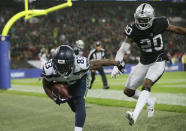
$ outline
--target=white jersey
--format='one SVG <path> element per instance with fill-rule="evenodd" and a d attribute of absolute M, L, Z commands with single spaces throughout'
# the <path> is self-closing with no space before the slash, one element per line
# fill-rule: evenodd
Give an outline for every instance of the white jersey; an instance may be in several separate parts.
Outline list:
<path fill-rule="evenodd" d="M 87 74 L 89 69 L 90 65 L 86 57 L 84 57 L 76 56 L 75 59 L 74 63 L 74 67 L 71 73 L 66 76 L 64 75 L 59 74 L 54 68 L 53 66 L 52 59 L 45 63 L 42 70 L 42 76 L 49 81 L 58 82 L 59 82 L 65 85 L 69 86 L 74 84 L 85 75 Z"/>

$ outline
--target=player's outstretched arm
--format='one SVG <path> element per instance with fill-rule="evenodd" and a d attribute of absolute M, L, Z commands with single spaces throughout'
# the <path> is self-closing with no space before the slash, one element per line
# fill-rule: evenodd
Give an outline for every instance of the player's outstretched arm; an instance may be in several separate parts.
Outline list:
<path fill-rule="evenodd" d="M 118 61 L 122 61 L 125 53 L 127 53 L 127 52 L 129 49 L 129 47 L 125 45 L 131 44 L 133 42 L 130 38 L 126 36 L 125 40 L 124 41 L 117 52 L 116 57 L 115 55 L 115 60 Z"/>
<path fill-rule="evenodd" d="M 125 43 L 131 44 L 132 42 L 132 40 L 128 37 L 127 36 L 125 40 L 117 52 L 115 59 L 117 61 L 122 61 L 125 53 L 127 52 L 129 48 L 125 46 L 128 45 Z M 114 66 L 113 70 L 111 74 L 112 79 L 114 76 L 116 78 L 117 75 L 121 74 L 121 72 L 118 68 L 117 66 Z"/>
<path fill-rule="evenodd" d="M 186 35 L 186 28 L 180 26 L 170 25 L 169 25 L 167 29 L 167 31 L 173 32 L 178 34 L 185 35 Z"/>
<path fill-rule="evenodd" d="M 90 69 L 93 70 L 99 69 L 100 67 L 105 66 L 118 66 L 120 62 L 118 61 L 108 59 L 105 59 L 101 60 L 91 60 L 90 63 Z"/>
<path fill-rule="evenodd" d="M 124 60 L 118 61 L 107 59 L 103 59 L 105 60 L 91 60 L 90 63 L 90 69 L 93 70 L 99 69 L 100 67 L 105 66 L 116 66 L 119 70 L 120 72 L 124 72 L 125 64 Z"/>

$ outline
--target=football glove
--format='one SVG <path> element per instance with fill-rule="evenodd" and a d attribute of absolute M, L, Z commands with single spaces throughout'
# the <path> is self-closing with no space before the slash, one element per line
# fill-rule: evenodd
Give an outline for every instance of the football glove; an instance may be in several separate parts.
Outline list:
<path fill-rule="evenodd" d="M 67 97 L 69 98 L 63 99 L 58 96 L 59 97 L 54 98 L 54 102 L 60 106 L 60 104 L 62 104 L 67 102 L 73 97 L 71 96 Z"/>
<path fill-rule="evenodd" d="M 114 66 L 113 70 L 111 74 L 111 78 L 114 78 L 112 77 L 116 78 L 117 75 L 118 77 L 121 73 L 118 68 L 117 66 Z"/>

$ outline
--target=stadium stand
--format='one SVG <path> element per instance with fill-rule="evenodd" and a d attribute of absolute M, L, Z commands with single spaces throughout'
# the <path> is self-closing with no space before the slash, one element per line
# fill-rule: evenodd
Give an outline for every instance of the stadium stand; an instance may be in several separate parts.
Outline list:
<path fill-rule="evenodd" d="M 140 3 L 122 2 L 76 2 L 73 6 L 73 8 L 69 8 L 50 14 L 47 16 L 43 16 L 26 21 L 23 18 L 14 24 L 9 33 L 11 40 L 11 46 L 10 50 L 11 54 L 11 66 L 13 69 L 20 68 L 28 68 L 32 67 L 27 64 L 27 60 L 39 60 L 38 55 L 41 48 L 45 48 L 50 49 L 61 44 L 67 44 L 73 46 L 77 39 L 82 39 L 85 43 L 85 49 L 88 53 L 93 47 L 94 41 L 101 40 L 103 44 L 102 46 L 106 51 L 107 58 L 109 57 L 113 59 L 119 47 L 119 45 L 124 39 L 123 30 L 126 24 L 130 23 L 133 19 L 133 15 L 135 8 Z M 165 16 L 169 18 L 170 22 L 176 25 L 180 25 L 186 27 L 186 20 L 184 16 L 186 16 L 186 3 L 151 3 L 157 12 L 156 16 Z M 166 50 L 168 50 L 175 62 L 181 62 L 181 58 L 186 50 L 186 38 L 183 36 L 181 36 L 169 33 L 165 33 Z M 0 30 L 2 30 L 7 21 L 16 13 L 24 9 L 23 5 L 17 4 L 16 5 L 7 3 L 5 11 L 5 5 L 0 5 Z M 131 55 L 128 63 L 137 63 L 137 59 L 140 53 L 136 49 L 136 45 L 132 45 Z M 38 5 L 37 3 L 31 5 L 31 8 L 36 8 L 49 6 L 46 3 Z"/>

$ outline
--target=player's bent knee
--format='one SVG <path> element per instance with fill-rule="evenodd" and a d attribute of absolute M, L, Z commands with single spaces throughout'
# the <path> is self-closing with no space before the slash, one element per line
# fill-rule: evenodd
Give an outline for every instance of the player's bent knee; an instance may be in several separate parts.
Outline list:
<path fill-rule="evenodd" d="M 153 82 L 149 79 L 146 78 L 143 84 L 142 90 L 146 90 L 150 92 L 151 88 L 153 84 Z"/>

